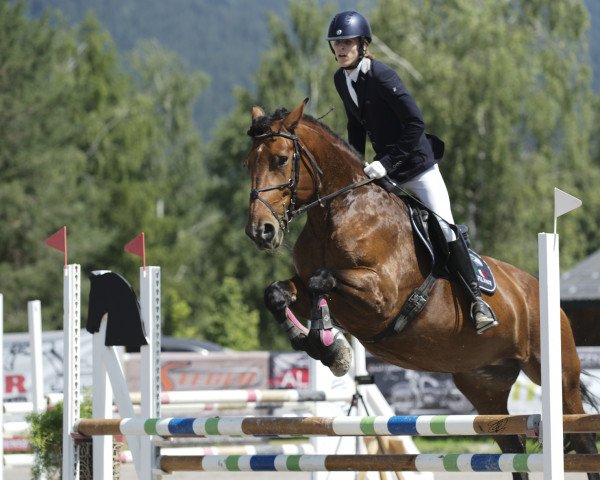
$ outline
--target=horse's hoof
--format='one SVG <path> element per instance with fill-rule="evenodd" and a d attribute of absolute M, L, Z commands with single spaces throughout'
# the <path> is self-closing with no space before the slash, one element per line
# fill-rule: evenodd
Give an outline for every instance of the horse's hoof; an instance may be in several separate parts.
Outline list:
<path fill-rule="evenodd" d="M 334 342 L 327 350 L 322 361 L 331 371 L 335 376 L 340 377 L 345 375 L 349 370 L 352 364 L 353 352 L 350 345 L 342 333 L 338 333 L 337 337 Z"/>

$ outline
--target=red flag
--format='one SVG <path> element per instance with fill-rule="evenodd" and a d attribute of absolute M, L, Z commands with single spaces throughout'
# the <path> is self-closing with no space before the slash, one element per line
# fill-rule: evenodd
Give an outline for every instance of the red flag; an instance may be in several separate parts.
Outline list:
<path fill-rule="evenodd" d="M 124 251 L 138 256 L 142 257 L 142 262 L 144 269 L 146 265 L 145 254 L 145 241 L 144 232 L 142 232 L 132 240 L 124 246 Z"/>
<path fill-rule="evenodd" d="M 64 226 L 45 240 L 45 244 L 60 251 L 64 252 L 64 265 L 67 266 L 67 231 L 66 226 Z"/>

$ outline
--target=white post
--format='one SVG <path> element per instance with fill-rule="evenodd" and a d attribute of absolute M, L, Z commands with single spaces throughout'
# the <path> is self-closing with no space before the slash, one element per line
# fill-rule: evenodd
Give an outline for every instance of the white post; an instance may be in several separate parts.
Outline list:
<path fill-rule="evenodd" d="M 45 410 L 44 397 L 42 355 L 43 357 L 42 346 L 41 301 L 37 300 L 28 301 L 28 320 L 30 344 L 31 366 L 32 376 L 33 412 L 39 413 Z"/>
<path fill-rule="evenodd" d="M 64 328 L 63 347 L 63 387 L 64 391 L 63 430 L 63 465 L 62 480 L 79 480 L 79 447 L 74 444 L 71 435 L 74 425 L 80 414 L 80 307 L 81 303 L 80 292 L 80 264 L 71 264 L 64 267 L 63 290 Z"/>
<path fill-rule="evenodd" d="M 3 417 L 4 404 L 3 400 L 5 387 L 4 382 L 5 376 L 4 372 L 3 339 L 3 296 L 0 292 L 0 361 L 2 366 L 0 374 L 2 378 L 0 381 L 0 386 L 1 390 L 0 399 L 2 403 L 2 408 L 0 408 L 0 425 L 4 426 Z M 0 430 L 0 441 L 2 456 L 2 465 L 0 465 L 0 480 L 4 479 L 3 478 L 4 450 L 4 439 L 3 426 Z"/>
<path fill-rule="evenodd" d="M 147 339 L 149 344 L 140 348 L 140 370 L 141 416 L 145 418 L 160 418 L 160 381 L 161 317 L 161 276 L 160 267 L 154 266 L 140 267 L 140 301 L 141 313 Z M 145 436 L 140 439 L 140 462 L 144 470 L 139 478 L 149 479 L 160 475 L 157 464 L 158 456 L 158 450 L 154 445 L 153 436 Z"/>
<path fill-rule="evenodd" d="M 559 243 L 558 234 L 539 233 L 538 237 L 539 263 L 540 326 L 542 368 L 542 426 L 544 480 L 559 480 L 564 478 L 563 436 L 562 405 L 562 373 L 561 350 L 559 255 Z"/>
<path fill-rule="evenodd" d="M 106 364 L 104 360 L 104 352 L 107 348 L 105 344 L 107 321 L 106 313 L 101 320 L 100 331 L 92 336 L 92 353 L 93 357 L 92 386 L 92 418 L 97 419 L 107 419 L 113 417 L 112 406 L 113 393 L 107 370 Z M 112 450 L 113 440 L 113 436 L 98 435 L 92 436 L 93 454 L 93 478 L 100 480 L 108 480 L 113 478 Z"/>

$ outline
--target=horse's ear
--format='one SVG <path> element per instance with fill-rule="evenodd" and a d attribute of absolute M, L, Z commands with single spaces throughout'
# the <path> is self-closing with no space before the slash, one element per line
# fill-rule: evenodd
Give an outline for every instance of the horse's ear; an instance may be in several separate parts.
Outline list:
<path fill-rule="evenodd" d="M 253 120 L 259 117 L 264 116 L 266 115 L 264 110 L 261 107 L 257 106 L 253 106 L 252 111 L 252 120 Z"/>
<path fill-rule="evenodd" d="M 283 122 L 284 127 L 289 131 L 293 131 L 295 129 L 302 117 L 304 109 L 309 100 L 308 98 L 304 98 L 306 99 L 292 111 L 287 115 Z"/>

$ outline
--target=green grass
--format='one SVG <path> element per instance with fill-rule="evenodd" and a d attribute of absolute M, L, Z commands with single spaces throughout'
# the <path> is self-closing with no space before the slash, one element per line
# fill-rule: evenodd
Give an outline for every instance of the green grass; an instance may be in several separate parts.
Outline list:
<path fill-rule="evenodd" d="M 501 453 L 497 444 L 489 437 L 450 436 L 438 437 L 426 437 L 421 436 L 412 438 L 414 442 L 421 453 Z M 539 445 L 531 440 L 527 440 L 527 452 L 531 453 L 540 452 Z"/>
<path fill-rule="evenodd" d="M 499 447 L 490 437 L 454 436 L 432 437 L 416 436 L 412 438 L 420 453 L 501 453 Z M 537 441 L 530 439 L 526 439 L 526 449 L 527 453 L 541 453 L 541 449 L 540 445 Z M 600 451 L 600 437 L 597 441 L 598 450 Z"/>

